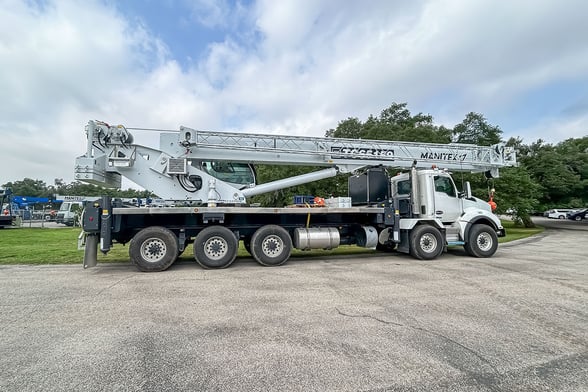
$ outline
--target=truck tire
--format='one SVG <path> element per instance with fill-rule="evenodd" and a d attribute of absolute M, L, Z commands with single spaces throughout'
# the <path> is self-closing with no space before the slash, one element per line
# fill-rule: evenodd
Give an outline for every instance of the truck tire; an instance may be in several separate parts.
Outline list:
<path fill-rule="evenodd" d="M 266 266 L 278 266 L 284 264 L 290 257 L 292 249 L 292 240 L 288 232 L 282 227 L 275 225 L 267 225 L 260 228 L 252 235 L 250 248 L 253 258 L 260 264 Z"/>
<path fill-rule="evenodd" d="M 216 269 L 225 268 L 231 265 L 237 256 L 238 248 L 238 241 L 232 231 L 225 227 L 221 226 L 211 226 L 202 230 L 195 238 L 193 246 L 195 259 L 202 267 L 209 269 Z"/>
<path fill-rule="evenodd" d="M 496 251 L 498 247 L 498 238 L 494 229 L 486 224 L 476 224 L 469 230 L 468 238 L 464 248 L 470 256 L 481 258 L 491 257 Z"/>
<path fill-rule="evenodd" d="M 434 259 L 442 253 L 444 249 L 444 244 L 442 236 L 438 229 L 430 225 L 421 225 L 414 227 L 410 234 L 410 254 L 414 257 L 421 260 L 429 260 Z"/>
<path fill-rule="evenodd" d="M 140 271 L 147 272 L 163 271 L 170 267 L 177 258 L 178 254 L 178 241 L 176 235 L 165 227 L 153 226 L 141 230 L 135 235 L 131 241 L 129 249 L 129 256 L 131 261 Z"/>

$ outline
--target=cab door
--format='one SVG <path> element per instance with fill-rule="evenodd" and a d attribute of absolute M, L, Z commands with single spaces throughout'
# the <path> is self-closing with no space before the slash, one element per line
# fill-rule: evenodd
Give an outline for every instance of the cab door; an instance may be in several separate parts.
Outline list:
<path fill-rule="evenodd" d="M 434 176 L 434 189 L 435 211 L 435 216 L 444 223 L 450 223 L 454 222 L 462 215 L 463 211 L 462 199 L 459 198 L 455 185 L 449 175 L 441 174 Z"/>

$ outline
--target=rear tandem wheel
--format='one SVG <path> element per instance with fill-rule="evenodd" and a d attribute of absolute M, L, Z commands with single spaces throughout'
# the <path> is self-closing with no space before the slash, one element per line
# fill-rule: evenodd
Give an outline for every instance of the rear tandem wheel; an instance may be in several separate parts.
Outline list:
<path fill-rule="evenodd" d="M 258 263 L 265 266 L 278 266 L 283 264 L 289 259 L 293 247 L 291 238 L 287 230 L 277 225 L 267 225 L 258 229 L 251 238 L 250 246 L 251 254 Z"/>
<path fill-rule="evenodd" d="M 203 268 L 216 269 L 225 268 L 232 264 L 236 257 L 238 252 L 238 240 L 231 230 L 222 226 L 211 226 L 200 231 L 195 238 L 193 246 L 195 259 Z"/>
<path fill-rule="evenodd" d="M 129 256 L 131 261 L 140 271 L 147 272 L 163 271 L 170 267 L 177 258 L 178 254 L 178 241 L 176 236 L 173 232 L 166 228 L 157 226 L 152 226 L 143 229 L 136 234 L 132 239 L 129 248 Z"/>

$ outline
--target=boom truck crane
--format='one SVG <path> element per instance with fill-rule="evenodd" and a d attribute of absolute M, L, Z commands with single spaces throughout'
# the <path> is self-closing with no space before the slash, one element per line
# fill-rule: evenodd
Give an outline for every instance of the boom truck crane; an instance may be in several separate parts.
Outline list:
<path fill-rule="evenodd" d="M 516 165 L 515 151 L 502 145 L 482 146 L 459 144 L 437 144 L 205 131 L 182 127 L 177 131 L 160 130 L 160 147 L 156 148 L 135 144 L 130 130 L 121 125 L 111 126 L 103 122 L 91 121 L 86 126 L 87 152 L 75 160 L 75 179 L 106 187 L 120 187 L 122 176 L 154 192 L 162 199 L 175 200 L 174 207 L 152 208 L 128 207 L 108 197 L 87 204 L 83 216 L 84 269 L 97 265 L 97 249 L 106 254 L 114 243 L 129 244 L 129 258 L 141 272 L 166 270 L 191 243 L 195 259 L 203 268 L 226 268 L 235 260 L 240 240 L 258 263 L 267 266 L 281 265 L 287 261 L 293 249 L 332 249 L 344 243 L 370 248 L 380 248 L 407 253 L 418 259 L 433 259 L 441 255 L 448 245 L 462 245 L 470 256 L 490 258 L 497 250 L 497 237 L 505 235 L 505 230 L 486 202 L 472 196 L 469 182 L 459 194 L 449 171 L 486 172 L 487 177 L 497 177 L 501 167 Z M 330 177 L 348 172 L 352 205 L 318 208 L 269 208 L 248 206 L 248 197 Z M 324 167 L 319 171 L 256 185 L 254 164 L 299 165 Z M 387 168 L 406 169 L 405 173 L 390 177 Z"/>

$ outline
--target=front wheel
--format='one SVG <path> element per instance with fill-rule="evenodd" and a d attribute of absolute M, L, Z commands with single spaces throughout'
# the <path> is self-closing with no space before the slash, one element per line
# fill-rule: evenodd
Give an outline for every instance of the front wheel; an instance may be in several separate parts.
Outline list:
<path fill-rule="evenodd" d="M 195 259 L 204 268 L 216 269 L 225 268 L 232 264 L 236 257 L 238 252 L 238 241 L 235 235 L 228 228 L 221 226 L 211 226 L 202 230 L 195 238 L 193 246 Z"/>
<path fill-rule="evenodd" d="M 581 221 L 582 219 L 582 217 L 580 216 L 576 216 L 575 219 L 577 221 Z"/>
<path fill-rule="evenodd" d="M 132 262 L 140 271 L 147 272 L 162 271 L 170 267 L 177 258 L 178 252 L 178 243 L 177 238 L 174 233 L 164 227 L 152 226 L 139 231 L 132 239 L 129 249 L 129 255 Z"/>
<path fill-rule="evenodd" d="M 468 239 L 464 247 L 466 251 L 470 256 L 482 258 L 491 257 L 497 251 L 498 245 L 498 238 L 494 229 L 488 225 L 482 224 L 476 224 L 471 229 L 468 235 Z"/>
<path fill-rule="evenodd" d="M 442 235 L 438 229 L 429 225 L 421 225 L 414 227 L 410 234 L 410 252 L 413 257 L 423 260 L 429 260 L 434 259 L 443 253 L 444 245 Z"/>
<path fill-rule="evenodd" d="M 290 257 L 292 249 L 292 240 L 288 232 L 282 227 L 275 225 L 267 225 L 258 229 L 251 238 L 251 242 L 250 246 L 252 255 L 259 264 L 266 266 L 278 266 L 284 264 Z"/>

